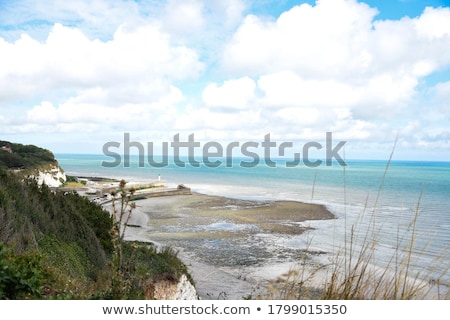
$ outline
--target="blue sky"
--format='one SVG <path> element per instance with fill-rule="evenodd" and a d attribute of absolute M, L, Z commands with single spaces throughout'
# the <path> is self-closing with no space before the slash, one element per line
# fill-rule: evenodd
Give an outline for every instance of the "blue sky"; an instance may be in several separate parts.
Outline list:
<path fill-rule="evenodd" d="M 450 161 L 450 2 L 434 0 L 363 1 L 349 0 L 289 1 L 256 0 L 118 1 L 97 0 L 61 1 L 0 1 L 0 139 L 45 147 L 56 153 L 102 153 L 102 146 L 109 141 L 121 141 L 127 131 L 134 141 L 159 143 L 172 140 L 176 133 L 186 140 L 193 133 L 199 142 L 262 141 L 268 132 L 279 143 L 287 141 L 300 144 L 310 141 L 323 141 L 326 132 L 332 131 L 336 140 L 346 140 L 346 158 L 369 159 L 387 159 L 397 135 L 396 159 Z"/>

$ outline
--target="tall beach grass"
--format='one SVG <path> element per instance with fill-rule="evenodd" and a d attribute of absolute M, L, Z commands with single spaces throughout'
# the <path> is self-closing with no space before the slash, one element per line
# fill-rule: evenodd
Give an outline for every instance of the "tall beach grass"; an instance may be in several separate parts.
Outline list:
<path fill-rule="evenodd" d="M 270 283 L 256 298 L 263 299 L 304 299 L 337 300 L 381 299 L 387 300 L 424 299 L 450 299 L 450 285 L 442 279 L 450 270 L 450 265 L 443 265 L 442 258 L 436 258 L 426 267 L 419 268 L 414 262 L 428 251 L 431 241 L 420 246 L 417 241 L 418 235 L 417 227 L 419 216 L 423 213 L 421 208 L 422 192 L 417 200 L 416 208 L 405 214 L 407 221 L 406 228 L 399 227 L 406 222 L 399 220 L 393 253 L 383 258 L 384 263 L 380 264 L 379 255 L 383 248 L 382 239 L 384 235 L 382 218 L 377 215 L 378 204 L 385 180 L 388 174 L 396 144 L 396 140 L 380 182 L 374 205 L 369 209 L 368 197 L 364 207 L 355 222 L 348 223 L 346 211 L 343 216 L 345 233 L 343 242 L 336 247 L 328 264 L 310 264 L 307 255 L 285 274 Z M 346 167 L 343 169 L 344 204 L 347 204 L 346 175 Z M 450 252 L 447 246 L 439 257 L 449 256 Z M 313 181 L 311 200 L 314 200 L 315 180 Z"/>

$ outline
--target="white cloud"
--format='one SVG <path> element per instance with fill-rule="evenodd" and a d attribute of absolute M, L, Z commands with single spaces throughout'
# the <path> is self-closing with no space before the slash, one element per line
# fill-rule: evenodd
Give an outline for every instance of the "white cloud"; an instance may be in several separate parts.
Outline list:
<path fill-rule="evenodd" d="M 439 83 L 433 88 L 432 89 L 433 93 L 435 94 L 438 99 L 440 99 L 444 100 L 445 99 L 450 100 L 450 81 L 445 82 Z"/>
<path fill-rule="evenodd" d="M 250 107 L 249 103 L 254 97 L 254 91 L 256 86 L 254 81 L 248 77 L 238 79 L 225 81 L 222 86 L 219 86 L 215 83 L 209 84 L 204 90 L 202 96 L 206 105 L 212 107 L 217 107 L 239 109 Z"/>
<path fill-rule="evenodd" d="M 157 27 L 149 25 L 144 27 L 134 28 L 119 27 L 111 41 L 104 42 L 97 40 L 89 40 L 79 29 L 66 27 L 56 23 L 46 41 L 41 43 L 25 35 L 13 44 L 0 40 L 0 83 L 6 95 L 2 99 L 22 96 L 32 96 L 38 93 L 62 89 L 67 90 L 77 90 L 92 87 L 133 86 L 161 84 L 166 87 L 172 79 L 196 78 L 204 67 L 195 51 L 183 46 L 172 46 L 168 35 L 161 33 Z M 135 93 L 130 91 L 131 96 Z"/>
<path fill-rule="evenodd" d="M 415 20 L 416 29 L 419 35 L 424 36 L 431 39 L 436 38 L 442 38 L 450 35 L 450 8 L 441 8 L 437 9 L 429 7 L 427 7 L 424 11 L 420 18 Z"/>
<path fill-rule="evenodd" d="M 15 39 L 25 32 L 31 35 L 41 41 L 45 40 L 53 24 L 57 22 L 69 26 L 76 26 L 86 34 L 88 38 L 93 39 L 109 40 L 119 25 L 124 24 L 136 25 L 142 23 L 147 15 L 152 15 L 158 6 L 158 1 L 149 0 L 138 4 L 134 1 L 122 0 L 113 1 L 103 0 L 88 0 L 66 1 L 52 0 L 46 1 L 24 0 L 16 0 L 5 3 L 0 12 L 0 20 L 9 27 L 4 33 L 8 39 Z"/>
<path fill-rule="evenodd" d="M 245 1 L 239 0 L 222 0 L 220 1 L 216 1 L 212 2 L 208 1 L 213 8 L 216 13 L 214 16 L 218 18 L 221 16 L 223 16 L 224 25 L 227 27 L 234 27 L 237 23 L 241 21 L 242 15 L 246 8 Z"/>
<path fill-rule="evenodd" d="M 424 103 L 423 110 L 421 118 L 425 118 L 432 124 L 440 125 L 444 122 L 447 124 L 450 120 L 450 80 L 445 82 L 441 82 L 427 89 L 427 99 Z"/>
<path fill-rule="evenodd" d="M 56 124 L 59 120 L 58 114 L 58 110 L 54 107 L 52 103 L 47 101 L 43 101 L 40 105 L 36 106 L 32 109 L 27 112 L 27 117 L 28 123 L 48 125 L 48 124 L 52 125 Z"/>
<path fill-rule="evenodd" d="M 300 108 L 296 108 L 290 107 L 292 108 L 284 108 L 277 111 L 276 115 L 286 122 L 297 125 L 301 126 L 306 125 L 310 125 L 316 123 L 319 119 L 320 115 L 320 111 L 316 108 L 305 108 L 307 107 Z"/>
<path fill-rule="evenodd" d="M 291 107 L 295 106 L 304 107 L 318 107 L 329 108 L 346 106 L 355 104 L 356 93 L 352 87 L 347 84 L 333 80 L 323 80 L 305 79 L 293 72 L 289 71 L 285 72 L 274 73 L 261 76 L 257 83 L 263 94 L 263 103 L 272 107 Z"/>
<path fill-rule="evenodd" d="M 185 33 L 198 32 L 203 26 L 204 28 L 206 22 L 203 13 L 204 8 L 202 2 L 198 0 L 189 0 L 181 2 L 174 0 L 169 0 L 167 5 L 166 10 L 165 24 L 168 29 L 177 33 Z"/>
<path fill-rule="evenodd" d="M 259 75 L 288 70 L 295 72 L 304 77 L 311 78 L 331 78 L 356 83 L 384 73 L 400 72 L 410 73 L 415 66 L 415 73 L 419 76 L 429 73 L 438 67 L 450 64 L 450 57 L 442 57 L 442 50 L 450 46 L 449 42 L 445 35 L 450 32 L 450 28 L 443 18 L 448 16 L 449 9 L 428 9 L 422 16 L 415 19 L 404 18 L 398 21 L 374 21 L 375 10 L 362 3 L 342 0 L 321 0 L 313 7 L 307 4 L 295 7 L 284 13 L 276 20 L 266 20 L 253 15 L 248 15 L 224 50 L 222 61 L 223 68 L 238 75 L 244 74 Z M 440 22 L 437 27 L 430 29 L 427 25 L 435 16 Z M 431 39 L 423 34 L 439 36 Z"/>
<path fill-rule="evenodd" d="M 303 4 L 286 11 L 275 20 L 270 20 L 252 15 L 248 15 L 225 48 L 222 58 L 222 66 L 225 71 L 237 76 L 248 75 L 258 78 L 258 87 L 262 92 L 262 102 L 265 106 L 285 109 L 278 114 L 286 115 L 287 110 L 294 115 L 292 108 L 321 108 L 323 113 L 336 108 L 349 108 L 354 118 L 364 121 L 379 119 L 392 119 L 400 116 L 417 97 L 419 81 L 437 70 L 450 66 L 450 56 L 441 54 L 450 50 L 449 34 L 450 8 L 438 9 L 427 8 L 420 17 L 397 20 L 374 20 L 377 11 L 363 3 L 341 0 L 320 0 L 313 6 Z"/>
<path fill-rule="evenodd" d="M 426 8 L 420 17 L 395 20 L 376 20 L 377 10 L 355 0 L 318 0 L 314 6 L 307 4 L 295 6 L 275 18 L 258 16 L 251 8 L 252 2 L 243 0 L 135 1 L 81 1 L 66 3 L 59 1 L 33 3 L 27 0 L 21 0 L 0 13 L 0 19 L 9 29 L 0 31 L 0 63 L 0 133 L 66 133 L 67 137 L 83 128 L 83 132 L 138 132 L 158 136 L 179 131 L 199 132 L 198 137 L 236 139 L 240 137 L 260 138 L 269 131 L 280 139 L 323 138 L 323 131 L 332 130 L 339 138 L 383 144 L 398 130 L 403 136 L 402 143 L 430 147 L 445 146 L 450 108 L 450 82 L 446 78 L 432 88 L 427 87 L 428 76 L 441 76 L 450 65 L 450 8 Z M 21 36 L 11 37 L 11 25 L 17 35 L 21 27 Z M 35 27 L 31 22 L 39 20 L 48 21 Z"/>
<path fill-rule="evenodd" d="M 184 99 L 182 94 L 178 88 L 171 87 L 169 91 L 158 100 L 147 103 L 143 100 L 139 102 L 123 102 L 119 105 L 111 107 L 108 103 L 110 98 L 109 95 L 114 95 L 99 89 L 88 90 L 81 92 L 78 96 L 70 98 L 55 107 L 50 101 L 45 101 L 29 110 L 26 115 L 26 124 L 32 125 L 27 128 L 33 132 L 42 130 L 58 132 L 63 127 L 65 132 L 74 132 L 90 130 L 93 131 L 101 129 L 108 130 L 111 128 L 120 128 L 120 130 L 144 130 L 150 128 L 157 130 L 166 129 L 173 123 L 174 119 L 173 108 Z M 168 117 L 171 113 L 173 117 Z"/>
<path fill-rule="evenodd" d="M 415 89 L 419 81 L 412 76 L 399 74 L 380 74 L 369 79 L 365 85 L 358 89 L 358 102 L 351 106 L 355 115 L 364 119 L 394 118 L 398 116 L 398 112 L 403 110 L 407 103 L 413 100 L 416 92 Z"/>
<path fill-rule="evenodd" d="M 355 64 L 359 59 L 364 63 L 368 58 L 366 54 L 360 50 L 361 44 L 368 40 L 367 33 L 372 27 L 372 18 L 377 12 L 364 4 L 351 1 L 322 0 L 317 2 L 315 7 L 305 4 L 293 8 L 285 12 L 275 21 L 263 19 L 253 15 L 248 15 L 225 50 L 223 56 L 223 64 L 226 69 L 236 73 L 245 72 L 252 74 L 262 74 L 287 69 L 301 73 L 308 76 L 315 76 L 332 75 L 344 68 L 346 70 L 359 68 L 360 64 Z"/>
<path fill-rule="evenodd" d="M 172 44 L 169 35 L 163 33 L 153 25 L 141 26 L 137 28 L 119 27 L 110 41 L 89 40 L 81 30 L 56 24 L 44 43 L 25 35 L 12 44 L 0 39 L 0 84 L 3 88 L 0 92 L 0 108 L 5 109 L 9 105 L 20 99 L 33 99 L 40 96 L 43 101 L 26 112 L 26 123 L 21 123 L 20 132 L 52 132 L 78 130 L 82 127 L 86 129 L 95 130 L 102 127 L 129 128 L 144 128 L 170 109 L 176 107 L 184 98 L 180 89 L 171 83 L 195 78 L 203 71 L 203 65 L 195 51 L 187 47 Z M 15 123 L 25 120 L 15 119 Z"/>
<path fill-rule="evenodd" d="M 177 118 L 175 119 L 174 130 L 180 130 L 184 131 L 189 130 L 193 131 L 196 130 L 206 130 L 210 129 L 217 130 L 225 130 L 231 137 L 236 135 L 232 133 L 236 130 L 242 129 L 251 131 L 252 129 L 257 127 L 261 123 L 260 114 L 258 111 L 241 111 L 234 113 L 223 112 L 211 110 L 204 108 L 199 108 L 201 109 L 190 110 L 182 114 L 178 114 Z"/>

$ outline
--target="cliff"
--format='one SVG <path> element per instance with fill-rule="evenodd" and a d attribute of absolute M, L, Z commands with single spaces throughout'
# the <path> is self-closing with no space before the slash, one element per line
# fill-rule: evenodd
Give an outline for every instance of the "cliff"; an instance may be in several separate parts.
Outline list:
<path fill-rule="evenodd" d="M 177 256 L 177 252 L 169 248 L 158 248 L 150 243 L 141 243 L 121 242 L 114 230 L 115 222 L 110 213 L 89 199 L 74 192 L 67 192 L 59 188 L 66 180 L 66 175 L 50 151 L 41 148 L 0 141 L 0 270 L 0 299 L 164 299 L 188 300 L 199 299 L 186 266 Z"/>
<path fill-rule="evenodd" d="M 39 185 L 45 184 L 48 186 L 53 188 L 60 187 L 65 183 L 67 179 L 66 175 L 62 169 L 57 162 L 54 164 L 47 165 L 45 166 L 41 166 L 37 168 L 31 170 L 31 174 L 28 175 L 28 177 L 36 180 Z"/>
<path fill-rule="evenodd" d="M 26 145 L 4 141 L 0 141 L 0 168 L 11 170 L 21 175 L 35 179 L 39 185 L 45 184 L 50 187 L 60 187 L 66 182 L 66 175 L 58 163 L 51 151 L 32 145 Z"/>
<path fill-rule="evenodd" d="M 148 291 L 146 293 L 146 298 L 151 298 L 157 300 L 199 300 L 198 295 L 196 290 L 194 286 L 190 282 L 184 273 L 177 282 L 173 282 L 165 280 L 161 280 L 157 282 L 152 286 L 152 291 L 150 295 Z"/>

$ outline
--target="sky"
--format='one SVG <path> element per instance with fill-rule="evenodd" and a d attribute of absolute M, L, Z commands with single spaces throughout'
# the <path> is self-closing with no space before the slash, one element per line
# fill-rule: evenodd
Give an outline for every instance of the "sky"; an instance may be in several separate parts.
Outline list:
<path fill-rule="evenodd" d="M 324 142 L 327 132 L 332 132 L 334 144 L 345 140 L 345 157 L 349 159 L 387 159 L 395 145 L 394 159 L 450 161 L 450 1 L 393 0 L 389 1 L 323 0 L 314 1 L 234 0 L 115 0 L 42 1 L 20 0 L 0 0 L 0 140 L 37 145 L 58 153 L 102 154 L 105 143 L 117 141 L 123 145 L 126 132 L 132 141 L 159 144 L 172 141 L 177 133 L 182 141 L 192 134 L 201 145 L 212 141 L 221 143 L 254 141 L 260 143 L 268 133 L 276 143 L 292 142 L 295 148 L 312 141 Z"/>

